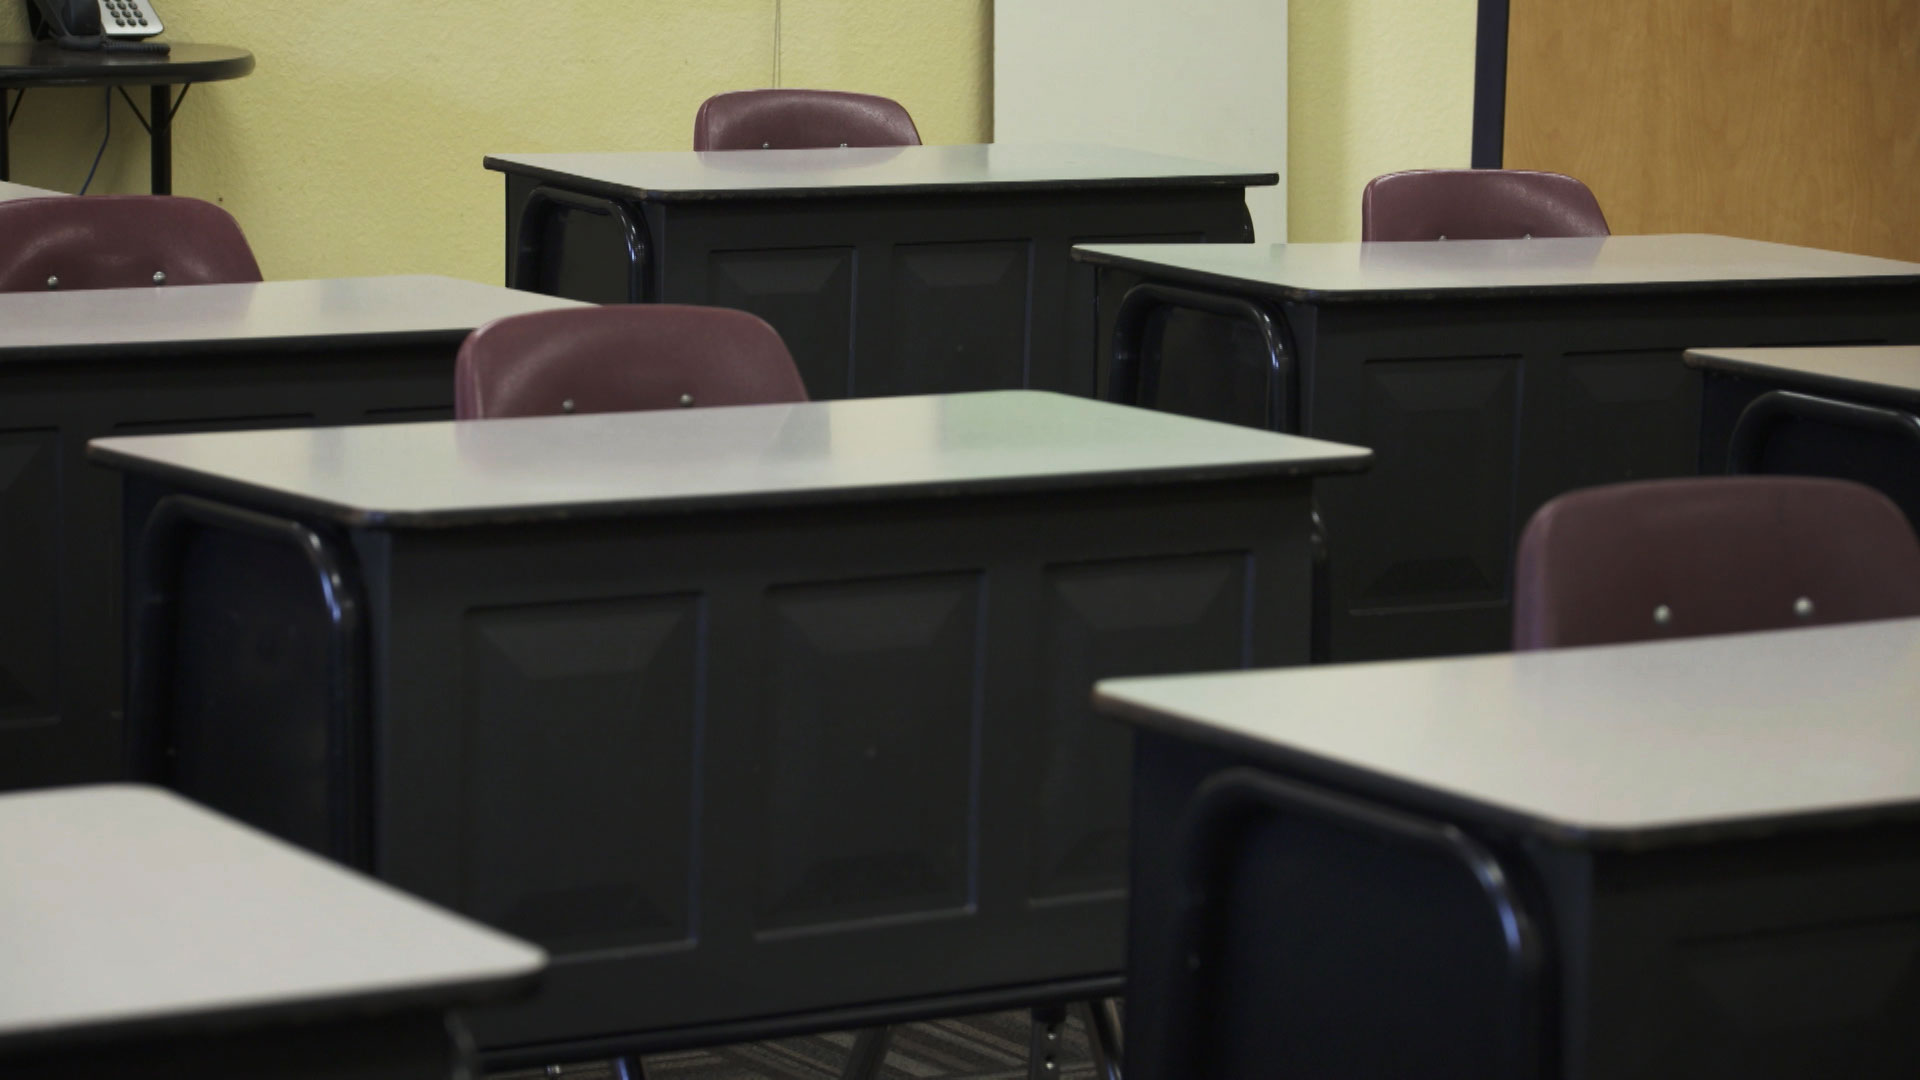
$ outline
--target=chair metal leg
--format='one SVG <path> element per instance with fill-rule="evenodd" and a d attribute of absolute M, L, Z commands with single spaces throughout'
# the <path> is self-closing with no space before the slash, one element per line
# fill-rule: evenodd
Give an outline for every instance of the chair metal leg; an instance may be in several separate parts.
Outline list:
<path fill-rule="evenodd" d="M 639 1054 L 620 1056 L 610 1062 L 614 1080 L 646 1080 L 646 1072 L 643 1061 Z"/>
<path fill-rule="evenodd" d="M 1066 1007 L 1054 1005 L 1033 1008 L 1028 1067 L 1028 1080 L 1054 1080 L 1059 1076 L 1062 1045 L 1062 1032 L 1066 1019 Z"/>
<path fill-rule="evenodd" d="M 1096 1076 L 1100 1080 L 1120 1080 L 1123 1055 L 1122 1033 L 1118 1007 L 1114 999 L 1105 998 L 1076 1003 L 1074 1007 L 1085 1024 Z"/>
<path fill-rule="evenodd" d="M 887 1055 L 893 1029 L 889 1025 L 858 1030 L 841 1076 L 843 1080 L 879 1080 Z"/>

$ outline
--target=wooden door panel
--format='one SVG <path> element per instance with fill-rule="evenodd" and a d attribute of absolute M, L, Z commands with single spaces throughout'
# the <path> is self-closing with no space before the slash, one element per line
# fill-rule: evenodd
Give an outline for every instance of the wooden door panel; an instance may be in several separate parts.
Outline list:
<path fill-rule="evenodd" d="M 1790 0 L 1510 0 L 1504 158 L 1505 167 L 1548 169 L 1579 176 L 1593 188 L 1615 233 L 1712 232 L 1920 261 L 1920 56 L 1920 4 L 1912 0 L 1846 0 L 1834 4 Z"/>

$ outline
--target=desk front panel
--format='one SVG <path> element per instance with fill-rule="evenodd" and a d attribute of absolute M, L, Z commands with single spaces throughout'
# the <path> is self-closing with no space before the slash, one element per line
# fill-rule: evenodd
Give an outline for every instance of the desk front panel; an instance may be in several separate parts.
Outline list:
<path fill-rule="evenodd" d="M 752 311 L 776 327 L 791 350 L 815 400 L 1027 387 L 1092 397 L 1097 359 L 1092 272 L 1068 259 L 1072 245 L 1095 242 L 1245 242 L 1253 239 L 1243 188 L 1214 186 L 954 193 L 827 198 L 740 198 L 623 204 L 640 229 L 644 260 L 636 293 L 626 235 L 610 215 L 562 210 L 534 214 L 527 236 L 521 225 L 534 180 L 507 175 L 508 286 L 597 302 L 649 301 L 723 306 Z"/>
<path fill-rule="evenodd" d="M 116 779 L 127 775 L 122 713 L 121 540 L 119 477 L 84 460 L 87 440 L 114 435 L 434 419 L 451 416 L 451 356 L 456 342 L 441 346 L 294 352 L 249 356 L 0 363 L 0 593 L 0 753 L 0 789 Z"/>
<path fill-rule="evenodd" d="M 1292 350 L 1301 434 L 1369 446 L 1377 456 L 1367 475 L 1327 481 L 1317 492 L 1334 556 L 1331 562 L 1331 652 L 1338 661 L 1504 650 L 1510 643 L 1512 559 L 1518 536 L 1533 512 L 1555 495 L 1598 484 L 1696 473 L 1701 455 L 1701 379 L 1681 358 L 1690 346 L 1920 342 L 1920 291 L 1910 287 L 1808 288 L 1622 296 L 1316 303 L 1239 292 L 1221 284 L 1205 290 L 1250 299 L 1280 325 Z M 1184 309 L 1164 322 L 1164 348 L 1156 348 L 1163 393 L 1177 411 L 1259 426 L 1262 411 L 1246 397 L 1264 376 L 1265 358 L 1241 324 Z M 1104 322 L 1138 275 L 1103 269 L 1100 293 Z"/>
<path fill-rule="evenodd" d="M 471 1018 L 493 1065 L 518 1064 L 752 1037 L 971 1007 L 1011 1006 L 1118 991 L 1123 966 L 1130 736 L 1088 706 L 1092 682 L 1108 675 L 1231 668 L 1305 660 L 1310 620 L 1309 480 L 1303 478 L 572 522 L 326 535 L 359 571 L 369 665 L 366 707 L 342 739 L 323 714 L 325 599 L 298 554 L 201 527 L 181 550 L 177 582 L 157 582 L 152 596 L 175 593 L 166 676 L 135 724 L 152 742 L 157 776 L 232 814 L 327 851 L 334 835 L 367 840 L 366 861 L 381 878 L 547 947 L 556 961 L 534 1003 Z M 142 483 L 129 490 L 133 518 L 163 492 Z M 265 714 L 286 719 L 267 733 L 247 722 Z"/>

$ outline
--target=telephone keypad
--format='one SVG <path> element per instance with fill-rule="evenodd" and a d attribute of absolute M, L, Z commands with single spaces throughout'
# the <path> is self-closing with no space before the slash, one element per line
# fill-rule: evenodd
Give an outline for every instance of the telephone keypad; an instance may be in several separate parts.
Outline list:
<path fill-rule="evenodd" d="M 110 37 L 143 38 L 160 33 L 164 28 L 148 0 L 99 0 L 103 31 Z"/>

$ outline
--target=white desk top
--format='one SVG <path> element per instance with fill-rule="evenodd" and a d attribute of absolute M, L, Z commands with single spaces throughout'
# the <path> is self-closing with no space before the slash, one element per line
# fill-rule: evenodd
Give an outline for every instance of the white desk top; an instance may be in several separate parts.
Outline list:
<path fill-rule="evenodd" d="M 1685 362 L 1692 367 L 1762 378 L 1796 388 L 1864 391 L 1882 395 L 1920 400 L 1920 346 L 1830 346 L 1816 347 L 1725 349 L 1693 349 L 1685 353 Z"/>
<path fill-rule="evenodd" d="M 1337 299 L 1473 294 L 1493 291 L 1552 292 L 1698 288 L 1716 285 L 1874 279 L 1920 283 L 1920 264 L 1714 235 L 1652 235 L 1518 240 L 1288 244 L 1101 244 L 1076 246 L 1074 258 L 1091 263 L 1147 270 L 1157 275 L 1272 291 L 1291 297 Z"/>
<path fill-rule="evenodd" d="M 67 193 L 37 188 L 9 182 L 0 182 L 0 201 L 18 199 L 63 196 Z"/>
<path fill-rule="evenodd" d="M 273 839 L 158 789 L 115 785 L 0 795 L 0 1044 L 59 1038 L 64 1034 L 291 1013 L 314 1015 L 407 1006 L 450 1007 L 525 987 L 545 966 L 544 952 Z"/>
<path fill-rule="evenodd" d="M 750 196 L 815 197 L 913 191 L 1030 188 L 1079 189 L 1118 186 L 1274 185 L 1278 176 L 1201 161 L 1092 144 L 995 144 L 781 150 L 518 154 L 488 155 L 484 161 L 488 169 L 543 177 L 642 199 L 679 200 Z"/>
<path fill-rule="evenodd" d="M 422 275 L 46 292 L 0 293 L 0 362 L 31 359 L 161 355 L 263 349 L 451 339 L 456 341 L 481 324 L 511 314 L 584 305 L 580 302 L 452 278 Z"/>
<path fill-rule="evenodd" d="M 1463 817 L 1494 820 L 1568 842 L 1643 843 L 1715 831 L 1776 828 L 1788 818 L 1804 824 L 1827 815 L 1920 813 L 1920 619 L 1821 628 L 1453 659 L 1340 665 L 1219 674 L 1109 680 L 1096 686 L 1098 704 L 1138 724 L 1278 761 L 1303 776 L 1383 791 Z"/>
<path fill-rule="evenodd" d="M 347 522 L 412 527 L 868 500 L 1359 471 L 1371 457 L 1365 449 L 1042 392 L 1000 391 L 969 394 L 533 418 L 109 438 L 91 443 L 93 460 L 198 488 L 213 488 Z"/>

